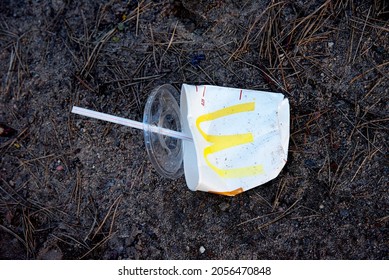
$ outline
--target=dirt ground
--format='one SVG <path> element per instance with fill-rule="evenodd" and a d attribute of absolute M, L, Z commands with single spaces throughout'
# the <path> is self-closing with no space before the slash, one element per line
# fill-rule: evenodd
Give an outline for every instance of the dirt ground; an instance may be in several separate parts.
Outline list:
<path fill-rule="evenodd" d="M 0 123 L 16 129 L 15 135 L 2 133 L 0 140 L 0 259 L 389 259 L 388 125 L 389 47 L 388 1 L 330 0 L 203 1 L 181 0 L 138 1 L 4 0 L 0 2 Z M 174 181 L 162 178 L 154 171 L 144 148 L 143 134 L 137 130 L 79 116 L 69 113 L 74 105 L 141 121 L 146 100 L 152 89 L 167 82 L 179 89 L 182 83 L 215 85 L 280 92 L 289 98 L 291 106 L 291 133 L 288 162 L 278 177 L 270 182 L 232 198 L 188 190 L 183 177 Z"/>

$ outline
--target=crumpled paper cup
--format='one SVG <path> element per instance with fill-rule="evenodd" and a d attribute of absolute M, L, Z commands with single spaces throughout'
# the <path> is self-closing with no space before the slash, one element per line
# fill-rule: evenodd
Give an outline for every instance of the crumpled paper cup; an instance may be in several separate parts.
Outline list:
<path fill-rule="evenodd" d="M 230 88 L 206 85 L 198 86 L 183 84 L 181 90 L 180 107 L 182 119 L 182 129 L 184 133 L 192 137 L 194 141 L 183 141 L 184 166 L 185 179 L 189 188 L 194 191 L 202 191 L 232 196 L 248 190 L 274 179 L 280 172 L 287 160 L 289 136 L 289 102 L 282 94 L 260 91 Z"/>

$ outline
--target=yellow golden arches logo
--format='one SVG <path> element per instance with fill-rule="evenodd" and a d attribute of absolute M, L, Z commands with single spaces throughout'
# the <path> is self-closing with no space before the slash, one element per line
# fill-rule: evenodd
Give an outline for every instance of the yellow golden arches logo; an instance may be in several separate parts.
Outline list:
<path fill-rule="evenodd" d="M 208 135 L 200 127 L 201 123 L 214 120 L 226 116 L 245 112 L 254 111 L 255 107 L 255 102 L 249 102 L 228 107 L 218 110 L 217 111 L 199 116 L 196 121 L 196 127 L 206 141 L 212 143 L 212 145 L 205 148 L 204 151 L 204 157 L 207 165 L 219 175 L 224 178 L 239 178 L 258 175 L 259 174 L 264 174 L 263 165 L 254 165 L 241 168 L 221 169 L 211 163 L 208 159 L 209 155 L 235 146 L 247 144 L 253 142 L 254 140 L 252 133 L 248 133 L 231 135 Z"/>

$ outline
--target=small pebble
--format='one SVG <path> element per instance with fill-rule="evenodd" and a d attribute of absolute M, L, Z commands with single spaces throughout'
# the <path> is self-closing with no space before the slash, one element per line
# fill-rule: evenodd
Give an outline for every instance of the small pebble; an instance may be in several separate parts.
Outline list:
<path fill-rule="evenodd" d="M 202 255 L 204 253 L 206 249 L 204 248 L 206 247 L 201 246 L 199 249 L 199 251 Z"/>
<path fill-rule="evenodd" d="M 324 209 L 324 205 L 322 204 L 320 204 L 319 208 L 322 209 Z"/>
<path fill-rule="evenodd" d="M 220 204 L 219 205 L 220 210 L 224 212 L 225 211 L 231 206 L 227 203 L 224 202 Z"/>
<path fill-rule="evenodd" d="M 340 210 L 340 214 L 343 218 L 347 218 L 349 215 L 349 211 L 346 209 L 342 209 Z"/>

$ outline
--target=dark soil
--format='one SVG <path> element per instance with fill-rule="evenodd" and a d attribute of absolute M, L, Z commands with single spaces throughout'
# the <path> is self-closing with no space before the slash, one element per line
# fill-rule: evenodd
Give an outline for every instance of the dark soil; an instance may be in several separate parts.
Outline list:
<path fill-rule="evenodd" d="M 3 0 L 0 4 L 0 122 L 16 130 L 16 135 L 0 135 L 0 259 L 312 259 L 389 259 L 388 124 L 389 39 L 388 6 L 387 1 L 365 1 L 353 0 L 245 1 L 219 0 L 209 1 L 175 0 L 145 1 Z M 235 197 L 228 197 L 189 191 L 183 178 L 174 181 L 162 178 L 155 172 L 147 157 L 141 131 L 71 114 L 70 109 L 75 105 L 141 121 L 145 102 L 152 89 L 167 82 L 179 89 L 182 83 L 216 85 L 281 92 L 288 96 L 291 106 L 291 134 L 288 163 L 277 179 Z"/>

